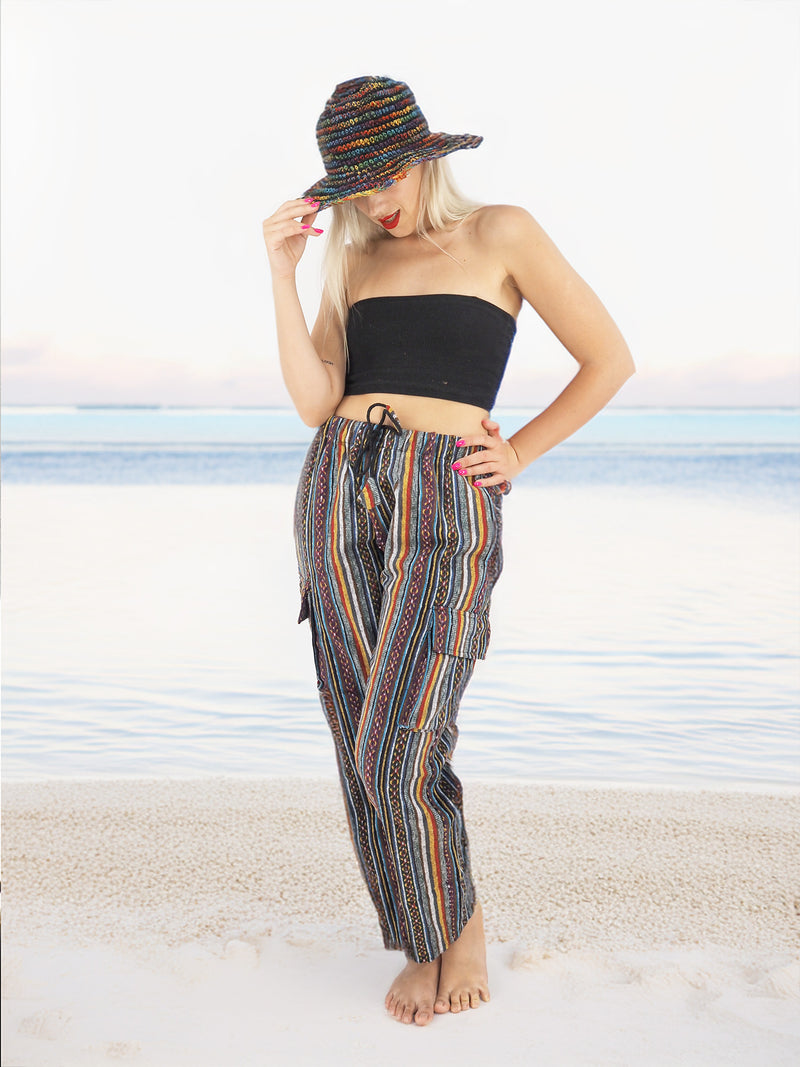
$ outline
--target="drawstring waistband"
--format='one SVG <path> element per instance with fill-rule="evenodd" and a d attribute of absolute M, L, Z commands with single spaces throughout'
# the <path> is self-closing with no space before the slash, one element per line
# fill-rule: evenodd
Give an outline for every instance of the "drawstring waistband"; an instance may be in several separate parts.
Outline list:
<path fill-rule="evenodd" d="M 372 465 L 377 454 L 377 448 L 382 430 L 391 429 L 397 433 L 403 433 L 403 428 L 390 405 L 380 402 L 375 402 L 368 408 L 365 421 L 369 424 L 360 447 L 353 458 L 359 480 L 363 485 L 370 474 Z M 384 408 L 378 422 L 371 422 L 371 412 L 378 407 Z"/>

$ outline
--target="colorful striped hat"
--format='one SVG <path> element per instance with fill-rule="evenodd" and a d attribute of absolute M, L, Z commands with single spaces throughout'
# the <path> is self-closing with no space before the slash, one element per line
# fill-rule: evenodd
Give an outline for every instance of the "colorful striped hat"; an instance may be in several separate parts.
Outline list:
<path fill-rule="evenodd" d="M 388 187 L 416 164 L 426 159 L 442 157 L 456 150 L 476 147 L 484 140 L 481 136 L 432 133 L 408 85 L 386 77 L 366 76 L 349 80 L 337 85 L 317 123 L 317 139 L 327 175 L 304 192 L 302 196 L 316 199 L 323 208 L 344 200 L 366 195 Z"/>

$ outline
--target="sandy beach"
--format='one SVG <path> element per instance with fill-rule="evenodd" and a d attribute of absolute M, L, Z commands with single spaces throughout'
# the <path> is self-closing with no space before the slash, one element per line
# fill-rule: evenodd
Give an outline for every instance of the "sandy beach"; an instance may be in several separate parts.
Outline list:
<path fill-rule="evenodd" d="M 459 1016 L 441 1016 L 427 1029 L 401 1026 L 382 1011 L 384 992 L 403 959 L 382 949 L 375 920 L 352 858 L 336 782 L 326 780 L 206 778 L 12 782 L 4 789 L 4 1067 L 64 1067 L 122 1060 L 159 1067 L 308 1064 L 399 1064 L 447 1055 L 462 1064 L 638 1065 L 795 1064 L 800 1056 L 800 848 L 800 796 L 790 792 L 740 792 L 484 782 L 467 784 L 467 810 L 476 876 L 486 915 L 493 1002 Z"/>

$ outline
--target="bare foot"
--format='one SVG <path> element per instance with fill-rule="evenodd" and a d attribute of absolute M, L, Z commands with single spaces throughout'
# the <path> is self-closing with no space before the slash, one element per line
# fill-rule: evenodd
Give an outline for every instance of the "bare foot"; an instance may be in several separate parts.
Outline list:
<path fill-rule="evenodd" d="M 460 936 L 441 956 L 441 967 L 434 1009 L 436 1013 L 456 1012 L 480 1006 L 481 1000 L 486 1001 L 490 999 L 486 961 L 485 939 L 481 906 L 477 904 L 472 916 L 465 926 Z"/>
<path fill-rule="evenodd" d="M 386 997 L 385 1003 L 387 1010 L 399 1021 L 409 1024 L 413 1022 L 420 1026 L 426 1025 L 433 1020 L 433 1002 L 436 995 L 439 980 L 440 958 L 428 963 L 418 963 L 410 960 L 394 981 Z"/>

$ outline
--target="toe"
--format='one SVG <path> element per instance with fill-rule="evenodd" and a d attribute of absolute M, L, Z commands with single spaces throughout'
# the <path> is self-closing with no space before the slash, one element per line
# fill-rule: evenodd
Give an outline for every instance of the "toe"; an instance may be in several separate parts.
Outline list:
<path fill-rule="evenodd" d="M 468 991 L 462 991 L 459 998 L 462 1010 L 468 1010 L 470 1006 L 470 997 Z"/>
<path fill-rule="evenodd" d="M 469 995 L 469 1004 L 471 1008 L 477 1008 L 480 1004 L 480 996 L 477 990 L 472 990 Z"/>
<path fill-rule="evenodd" d="M 450 1008 L 451 1012 L 455 1013 L 459 1013 L 461 1010 L 461 1004 L 460 999 L 457 993 L 452 993 L 450 1000 Z"/>
<path fill-rule="evenodd" d="M 431 1004 L 427 1004 L 419 1007 L 416 1012 L 414 1021 L 420 1026 L 428 1025 L 433 1020 L 433 1012 Z"/>
<path fill-rule="evenodd" d="M 403 1023 L 409 1024 L 413 1021 L 414 1017 L 414 1013 L 409 1006 L 404 1006 L 402 1013 L 399 1017 Z"/>
<path fill-rule="evenodd" d="M 434 1013 L 446 1013 L 450 1011 L 450 1004 L 448 999 L 444 996 L 438 996 L 434 1005 Z"/>

